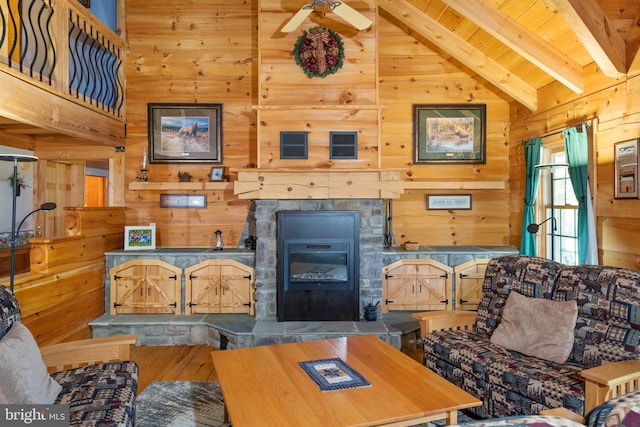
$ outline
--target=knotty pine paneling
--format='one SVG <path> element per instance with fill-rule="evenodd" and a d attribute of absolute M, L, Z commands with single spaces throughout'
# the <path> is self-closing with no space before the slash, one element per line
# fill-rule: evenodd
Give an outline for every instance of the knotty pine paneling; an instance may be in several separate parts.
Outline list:
<path fill-rule="evenodd" d="M 381 137 L 382 168 L 404 168 L 406 179 L 452 182 L 469 181 L 507 181 L 509 154 L 508 143 L 509 121 L 509 105 L 489 88 L 482 85 L 461 70 L 381 16 L 378 30 L 380 104 L 386 107 L 382 110 Z M 396 241 L 400 243 L 410 240 L 426 245 L 504 245 L 509 243 L 509 228 L 508 189 L 502 190 L 428 191 L 410 190 L 393 202 L 393 225 Z M 487 105 L 487 164 L 440 165 L 413 165 L 414 137 L 413 104 L 448 104 L 452 103 L 465 104 L 478 103 Z M 472 194 L 472 210 L 426 210 L 426 194 Z"/>
<path fill-rule="evenodd" d="M 334 109 L 320 110 L 297 109 L 292 111 L 288 110 L 264 110 L 260 112 L 260 168 L 287 168 L 292 166 L 310 168 L 377 168 L 378 146 L 378 110 Z M 280 135 L 282 131 L 308 132 L 308 159 L 280 159 Z M 348 160 L 330 159 L 330 131 L 344 131 L 357 132 L 357 159 Z"/>
<path fill-rule="evenodd" d="M 127 134 L 125 187 L 138 176 L 143 152 L 148 143 L 147 103 L 223 103 L 222 167 L 228 168 L 241 168 L 250 163 L 257 163 L 255 113 L 251 106 L 257 104 L 257 2 L 195 2 L 187 0 L 167 3 L 148 3 L 126 0 L 127 33 L 130 51 L 127 64 Z M 235 201 L 231 192 L 217 191 L 197 191 L 207 196 L 207 207 L 203 209 L 172 209 L 159 207 L 160 193 L 196 193 L 192 191 L 134 191 L 126 190 L 127 224 L 135 225 L 155 222 L 157 227 L 157 245 L 170 247 L 209 246 L 212 234 L 217 228 L 222 231 L 225 246 L 237 246 L 248 213 L 249 201 Z M 148 174 L 151 181 L 178 182 L 178 172 L 190 172 L 193 181 L 208 181 L 212 164 L 150 164 Z"/>
<path fill-rule="evenodd" d="M 23 321 L 33 334 L 39 345 L 51 344 L 76 339 L 91 337 L 91 329 L 87 323 L 104 314 L 104 262 L 100 261 L 63 271 L 57 271 L 46 274 L 31 276 L 29 280 L 20 280 L 16 282 L 15 294 L 20 304 Z"/>

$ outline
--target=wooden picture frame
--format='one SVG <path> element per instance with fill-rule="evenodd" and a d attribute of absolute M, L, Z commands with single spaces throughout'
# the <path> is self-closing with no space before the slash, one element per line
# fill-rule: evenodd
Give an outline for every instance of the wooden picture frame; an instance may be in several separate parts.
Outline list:
<path fill-rule="evenodd" d="M 197 208 L 201 209 L 206 208 L 207 204 L 206 194 L 160 194 L 160 207 L 165 208 Z"/>
<path fill-rule="evenodd" d="M 125 226 L 124 233 L 124 250 L 152 250 L 156 248 L 156 229 L 155 225 L 151 225 L 147 226 Z"/>
<path fill-rule="evenodd" d="M 214 167 L 211 169 L 210 176 L 210 181 L 223 181 L 224 177 L 224 167 Z"/>
<path fill-rule="evenodd" d="M 414 104 L 414 164 L 486 164 L 486 104 Z"/>
<path fill-rule="evenodd" d="M 472 198 L 471 194 L 465 194 L 461 195 L 427 195 L 427 209 L 432 210 L 468 210 L 472 209 Z"/>
<path fill-rule="evenodd" d="M 638 199 L 640 194 L 638 189 L 640 182 L 638 174 L 640 166 L 640 158 L 638 152 L 638 139 L 620 142 L 614 144 L 614 157 L 615 165 L 614 170 L 615 176 L 614 187 L 614 197 L 617 199 Z"/>
<path fill-rule="evenodd" d="M 222 104 L 167 104 L 149 103 L 148 111 L 149 164 L 189 163 L 201 163 L 218 164 L 222 163 Z"/>

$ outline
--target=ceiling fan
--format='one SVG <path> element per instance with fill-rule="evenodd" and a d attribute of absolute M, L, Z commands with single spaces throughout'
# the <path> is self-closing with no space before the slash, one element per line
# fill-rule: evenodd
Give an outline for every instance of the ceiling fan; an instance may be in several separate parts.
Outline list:
<path fill-rule="evenodd" d="M 307 17 L 316 7 L 327 6 L 331 11 L 339 16 L 359 30 L 363 30 L 369 27 L 373 23 L 369 19 L 345 3 L 340 1 L 322 0 L 313 0 L 312 3 L 304 5 L 289 21 L 281 30 L 283 32 L 290 32 L 295 30 Z"/>

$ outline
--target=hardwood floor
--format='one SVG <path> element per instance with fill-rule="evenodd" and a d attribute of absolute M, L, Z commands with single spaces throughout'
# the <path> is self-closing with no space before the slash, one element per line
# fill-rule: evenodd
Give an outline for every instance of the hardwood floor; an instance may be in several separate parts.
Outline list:
<path fill-rule="evenodd" d="M 216 381 L 217 377 L 210 355 L 211 351 L 220 351 L 213 347 L 200 345 L 196 346 L 131 346 L 131 358 L 139 365 L 138 394 L 142 392 L 152 381 Z"/>
<path fill-rule="evenodd" d="M 220 351 L 213 347 L 200 345 L 196 346 L 131 346 L 131 358 L 139 364 L 139 381 L 138 395 L 153 381 L 216 381 L 217 377 L 210 354 L 213 351 Z M 417 349 L 410 357 L 422 363 L 422 351 Z"/>

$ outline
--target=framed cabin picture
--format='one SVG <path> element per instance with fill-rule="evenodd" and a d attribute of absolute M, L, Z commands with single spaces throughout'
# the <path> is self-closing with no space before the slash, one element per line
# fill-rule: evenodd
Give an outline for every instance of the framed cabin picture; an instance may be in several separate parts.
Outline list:
<path fill-rule="evenodd" d="M 486 104 L 414 104 L 414 164 L 486 164 Z"/>
<path fill-rule="evenodd" d="M 638 151 L 638 139 L 620 142 L 614 144 L 615 178 L 615 190 L 614 194 L 615 198 L 631 198 L 638 199 L 640 194 L 638 190 L 639 179 L 638 172 L 640 165 Z"/>
<path fill-rule="evenodd" d="M 149 163 L 154 164 L 185 163 L 197 163 L 218 164 L 222 163 L 222 104 L 148 104 Z"/>

